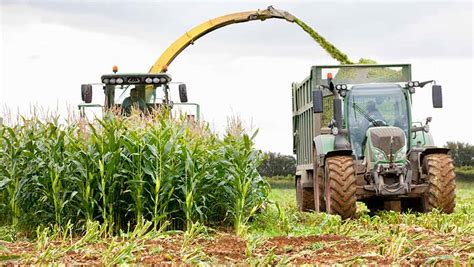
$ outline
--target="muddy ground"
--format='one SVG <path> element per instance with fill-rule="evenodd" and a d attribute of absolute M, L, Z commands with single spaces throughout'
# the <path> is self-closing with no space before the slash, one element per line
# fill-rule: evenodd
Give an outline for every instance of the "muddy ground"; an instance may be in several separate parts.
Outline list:
<path fill-rule="evenodd" d="M 111 241 L 100 242 L 96 244 L 87 244 L 77 249 L 67 249 L 68 245 L 76 241 L 65 241 L 51 242 L 48 247 L 39 249 L 38 244 L 27 242 L 0 242 L 0 265 L 12 265 L 38 263 L 57 263 L 77 265 L 101 265 L 107 263 L 131 262 L 146 264 L 195 264 L 199 263 L 222 264 L 276 264 L 280 263 L 299 264 L 331 264 L 335 263 L 358 264 L 386 264 L 397 263 L 414 265 L 438 263 L 451 265 L 459 262 L 467 264 L 473 258 L 474 247 L 469 246 L 473 240 L 466 239 L 457 241 L 460 245 L 456 248 L 449 248 L 433 244 L 426 244 L 421 240 L 416 249 L 395 260 L 389 255 L 383 256 L 380 250 L 384 248 L 364 243 L 356 239 L 331 235 L 292 237 L 279 237 L 244 240 L 232 234 L 224 233 L 220 233 L 210 236 L 198 238 L 191 241 L 187 246 L 183 246 L 183 238 L 181 234 L 166 235 L 155 239 L 130 243 L 126 241 L 115 240 L 115 245 L 110 247 Z M 466 250 L 457 250 L 464 245 Z M 447 256 L 457 254 L 457 258 Z"/>

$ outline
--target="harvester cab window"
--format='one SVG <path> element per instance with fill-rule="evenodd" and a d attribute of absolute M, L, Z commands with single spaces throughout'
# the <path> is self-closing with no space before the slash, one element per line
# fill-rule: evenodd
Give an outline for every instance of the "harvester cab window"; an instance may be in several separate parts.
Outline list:
<path fill-rule="evenodd" d="M 375 85 L 362 85 L 354 86 L 348 95 L 348 126 L 350 139 L 357 158 L 363 158 L 364 153 L 363 148 L 367 134 L 367 129 L 371 127 L 386 126 L 393 126 L 401 128 L 405 133 L 408 138 L 409 130 L 407 101 L 401 87 L 394 85 Z"/>
<path fill-rule="evenodd" d="M 115 92 L 114 101 L 115 104 L 121 104 L 126 98 L 130 96 L 131 89 L 136 89 L 138 92 L 140 98 L 148 104 L 154 104 L 163 102 L 164 96 L 163 89 L 161 85 L 155 85 L 150 89 L 149 85 L 136 84 L 138 85 L 118 85 L 112 86 Z"/>

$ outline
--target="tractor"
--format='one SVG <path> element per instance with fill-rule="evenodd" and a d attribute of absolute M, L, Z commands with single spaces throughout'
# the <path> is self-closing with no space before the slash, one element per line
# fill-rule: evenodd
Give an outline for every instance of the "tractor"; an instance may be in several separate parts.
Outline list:
<path fill-rule="evenodd" d="M 309 76 L 302 83 L 292 83 L 293 129 L 293 149 L 297 159 L 297 170 L 295 178 L 297 205 L 301 211 L 314 211 L 340 215 L 343 219 L 352 218 L 356 215 L 356 201 L 362 201 L 372 213 L 378 210 L 384 210 L 429 212 L 435 209 L 445 213 L 452 213 L 455 206 L 455 174 L 452 160 L 448 149 L 435 146 L 433 137 L 429 130 L 430 116 L 423 122 L 415 122 L 412 118 L 412 97 L 418 89 L 423 90 L 426 85 L 431 84 L 432 90 L 432 103 L 434 108 L 442 108 L 442 87 L 433 80 L 421 82 L 412 80 L 410 64 L 392 64 L 386 65 L 372 64 L 361 65 L 312 66 Z"/>

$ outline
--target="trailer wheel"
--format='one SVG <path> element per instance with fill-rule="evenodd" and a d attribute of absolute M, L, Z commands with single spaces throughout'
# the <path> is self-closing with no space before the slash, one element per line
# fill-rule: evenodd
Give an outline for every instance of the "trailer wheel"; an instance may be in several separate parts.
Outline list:
<path fill-rule="evenodd" d="M 324 212 L 326 211 L 325 204 L 324 191 L 323 176 L 324 170 L 322 167 L 318 167 L 316 164 L 316 175 L 317 179 L 314 180 L 313 189 L 316 188 L 318 188 L 319 192 L 319 212 Z M 315 201 L 314 202 L 315 208 L 316 206 L 316 194 L 314 194 Z"/>
<path fill-rule="evenodd" d="M 313 188 L 303 188 L 301 182 L 301 177 L 297 175 L 296 182 L 296 192 L 297 204 L 299 211 L 310 211 L 314 210 L 314 205 Z"/>
<path fill-rule="evenodd" d="M 335 156 L 326 159 L 325 170 L 325 176 L 324 191 L 326 212 L 330 214 L 338 214 L 344 219 L 355 217 L 356 211 L 356 179 L 354 165 L 352 157 L 348 156 Z"/>
<path fill-rule="evenodd" d="M 442 212 L 447 213 L 451 213 L 454 211 L 455 203 L 455 191 L 456 187 L 455 182 L 455 173 L 452 158 L 447 154 L 432 154 L 426 156 L 423 161 L 423 167 L 427 174 L 427 181 L 429 185 L 428 191 L 423 195 L 423 209 L 425 212 L 429 212 L 436 208 Z"/>
<path fill-rule="evenodd" d="M 313 178 L 317 178 L 313 180 L 313 191 L 315 187 L 319 190 L 315 191 L 314 192 L 314 202 L 315 210 L 320 212 L 324 212 L 326 211 L 325 207 L 324 188 L 323 180 L 324 168 L 318 164 L 318 159 L 317 161 L 318 154 L 314 145 L 313 148 Z M 319 211 L 317 208 L 319 205 Z"/>

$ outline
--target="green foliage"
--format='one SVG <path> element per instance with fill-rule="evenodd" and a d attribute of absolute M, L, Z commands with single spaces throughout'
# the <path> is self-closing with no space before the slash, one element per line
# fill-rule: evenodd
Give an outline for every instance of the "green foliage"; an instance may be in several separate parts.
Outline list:
<path fill-rule="evenodd" d="M 266 152 L 264 155 L 264 159 L 262 163 L 258 168 L 258 172 L 264 177 L 285 176 L 294 175 L 296 171 L 296 160 L 294 156 L 290 155 L 283 155 L 279 153 L 270 152 Z"/>
<path fill-rule="evenodd" d="M 142 225 L 143 221 L 152 221 L 155 229 L 169 223 L 172 228 L 187 228 L 197 221 L 206 224 L 234 224 L 238 231 L 266 200 L 268 193 L 268 184 L 258 175 L 257 168 L 262 159 L 261 152 L 253 149 L 253 137 L 249 137 L 244 131 L 227 133 L 222 140 L 206 126 L 158 115 L 147 117 L 134 116 L 126 118 L 106 113 L 103 118 L 87 121 L 80 119 L 61 124 L 56 117 L 43 120 L 35 117 L 29 119 L 23 118 L 21 122 L 12 126 L 0 125 L 0 204 L 1 225 L 11 225 L 15 228 L 34 229 L 41 225 L 56 225 L 63 230 L 69 220 L 74 222 L 74 229 L 84 229 L 89 221 L 98 221 L 105 225 L 109 234 L 134 225 Z"/>
<path fill-rule="evenodd" d="M 465 166 L 463 167 L 456 168 L 456 172 L 457 176 L 456 179 L 468 180 L 469 181 L 474 181 L 474 167 Z"/>
<path fill-rule="evenodd" d="M 454 165 L 458 167 L 467 166 L 469 166 L 474 167 L 474 146 L 469 144 L 470 143 L 454 142 L 446 142 L 448 143 L 444 146 L 450 149 L 450 153 L 454 161 Z"/>

